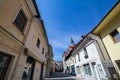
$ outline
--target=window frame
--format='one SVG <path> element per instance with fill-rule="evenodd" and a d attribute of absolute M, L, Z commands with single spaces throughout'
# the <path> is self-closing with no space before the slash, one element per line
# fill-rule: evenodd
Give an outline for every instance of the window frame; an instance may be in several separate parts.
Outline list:
<path fill-rule="evenodd" d="M 21 7 L 14 18 L 14 20 L 12 22 L 16 27 L 19 31 L 23 32 L 27 23 L 28 20 L 26 15 L 25 14 L 24 10 L 23 10 Z M 20 29 L 20 25 L 19 27 L 18 24 L 15 23 L 15 22 L 17 18 L 20 13 L 20 11 L 22 11 L 22 15 L 23 15 L 25 20 L 24 23 L 23 25 L 22 23 L 23 27 L 23 28 Z M 20 19 L 19 21 L 21 21 Z M 23 19 L 23 18 L 22 17 L 22 19 Z"/>
<path fill-rule="evenodd" d="M 86 59 L 89 58 L 89 57 L 86 47 L 83 49 L 84 53 L 84 58 L 86 58 Z M 86 56 L 87 56 L 88 57 L 86 57 Z"/>
<path fill-rule="evenodd" d="M 78 61 L 80 62 L 81 61 L 79 52 L 78 54 Z"/>
<path fill-rule="evenodd" d="M 120 42 L 120 38 L 119 40 L 117 39 L 116 38 L 118 34 L 120 37 L 120 34 L 118 30 L 116 29 L 114 30 L 110 33 L 110 35 L 114 43 Z"/>
<path fill-rule="evenodd" d="M 84 72 L 86 76 L 92 76 L 92 72 L 89 62 L 88 64 L 84 64 Z M 88 70 L 89 68 L 89 71 L 86 71 L 86 68 Z M 88 66 L 88 67 L 85 66 L 89 65 Z M 90 70 L 90 74 L 89 72 Z"/>
<path fill-rule="evenodd" d="M 115 60 L 115 62 L 119 70 L 120 70 L 120 60 Z"/>
<path fill-rule="evenodd" d="M 13 57 L 9 55 L 0 51 L 0 55 L 5 56 L 7 59 L 4 65 L 5 65 L 3 69 L 5 71 L 1 71 L 2 73 L 0 79 L 3 79 L 4 80 L 4 77 L 5 79 L 8 73 L 9 69 L 9 68 L 11 64 L 12 58 Z"/>
<path fill-rule="evenodd" d="M 44 54 L 44 48 L 42 48 L 42 54 Z"/>
<path fill-rule="evenodd" d="M 36 43 L 37 48 L 40 48 L 40 39 L 38 37 L 37 41 L 37 45 Z"/>
<path fill-rule="evenodd" d="M 79 62 L 78 55 L 79 54 L 75 54 L 76 62 L 77 64 Z"/>
<path fill-rule="evenodd" d="M 77 74 L 81 74 L 81 66 L 76 66 L 76 70 Z"/>
<path fill-rule="evenodd" d="M 74 54 L 75 63 L 77 63 L 76 58 L 76 56 Z"/>
<path fill-rule="evenodd" d="M 32 65 L 30 67 L 30 68 L 29 68 L 28 67 L 28 66 L 24 66 L 24 70 L 22 75 L 22 79 L 20 80 L 25 80 L 26 78 L 25 76 L 27 76 L 27 78 L 27 80 L 31 80 L 33 77 L 34 72 L 35 68 L 35 60 L 31 57 L 27 57 L 26 64 Z M 31 73 L 26 75 L 25 74 L 26 70 L 25 67 L 27 67 L 27 70 L 28 68 L 28 73 Z M 30 71 L 29 69 L 31 68 L 32 69 Z"/>

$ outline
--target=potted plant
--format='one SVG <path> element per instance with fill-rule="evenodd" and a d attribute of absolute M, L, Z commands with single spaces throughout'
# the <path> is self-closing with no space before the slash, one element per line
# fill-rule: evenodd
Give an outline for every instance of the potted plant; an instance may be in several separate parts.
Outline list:
<path fill-rule="evenodd" d="M 85 58 L 87 59 L 88 58 L 88 54 L 85 54 L 84 57 Z"/>

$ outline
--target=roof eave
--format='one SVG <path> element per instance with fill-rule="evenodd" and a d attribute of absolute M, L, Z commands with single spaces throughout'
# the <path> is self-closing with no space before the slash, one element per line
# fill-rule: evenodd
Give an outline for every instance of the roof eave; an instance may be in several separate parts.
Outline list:
<path fill-rule="evenodd" d="M 41 18 L 37 5 L 35 0 L 26 0 L 26 2 L 33 16 L 38 17 L 36 18 Z"/>
<path fill-rule="evenodd" d="M 95 34 L 99 34 L 100 32 L 110 20 L 112 20 L 114 17 L 115 16 L 119 13 L 120 13 L 120 1 L 118 1 L 113 7 L 106 15 L 100 22 L 91 32 Z"/>

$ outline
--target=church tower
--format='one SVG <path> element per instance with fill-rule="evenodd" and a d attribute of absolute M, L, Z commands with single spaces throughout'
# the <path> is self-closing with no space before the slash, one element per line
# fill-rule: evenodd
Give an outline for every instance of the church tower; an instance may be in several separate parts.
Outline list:
<path fill-rule="evenodd" d="M 71 36 L 71 41 L 70 39 L 71 43 L 69 47 L 72 48 L 76 45 L 75 44 L 72 37 Z"/>

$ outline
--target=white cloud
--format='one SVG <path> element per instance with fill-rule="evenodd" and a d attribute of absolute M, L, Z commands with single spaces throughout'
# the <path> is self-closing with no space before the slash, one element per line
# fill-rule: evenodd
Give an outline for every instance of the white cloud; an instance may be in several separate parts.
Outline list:
<path fill-rule="evenodd" d="M 58 61 L 62 61 L 62 54 L 58 53 L 55 52 L 54 55 L 54 60 Z"/>
<path fill-rule="evenodd" d="M 80 34 L 76 34 L 73 33 L 69 34 L 65 37 L 65 39 L 68 44 L 68 41 L 70 45 L 70 40 L 72 36 L 74 42 L 77 43 L 78 43 L 79 40 L 80 42 L 81 37 L 80 39 L 81 35 Z"/>
<path fill-rule="evenodd" d="M 50 44 L 54 47 L 52 48 L 58 48 L 67 49 L 70 44 L 71 37 L 72 37 L 75 43 L 79 43 L 77 42 L 80 41 L 80 35 L 78 34 L 68 34 L 66 35 L 60 35 L 53 39 L 51 39 L 49 40 Z M 62 37 L 62 38 L 61 39 L 61 37 Z"/>
<path fill-rule="evenodd" d="M 59 48 L 66 49 L 67 47 L 66 43 L 63 43 L 57 40 L 50 40 L 51 45 L 55 48 Z"/>
<path fill-rule="evenodd" d="M 72 37 L 75 43 L 75 44 L 79 42 L 77 41 L 80 41 L 81 35 L 80 34 L 70 33 L 72 34 L 68 33 L 63 35 L 61 34 L 60 36 L 60 33 L 56 32 L 55 35 L 56 33 L 55 37 L 54 37 L 50 39 L 49 40 L 49 41 L 53 48 L 54 58 L 54 60 L 62 60 L 62 55 L 65 50 L 69 47 L 70 43 L 70 41 L 71 37 Z M 57 36 L 56 37 L 56 35 L 57 35 Z"/>

